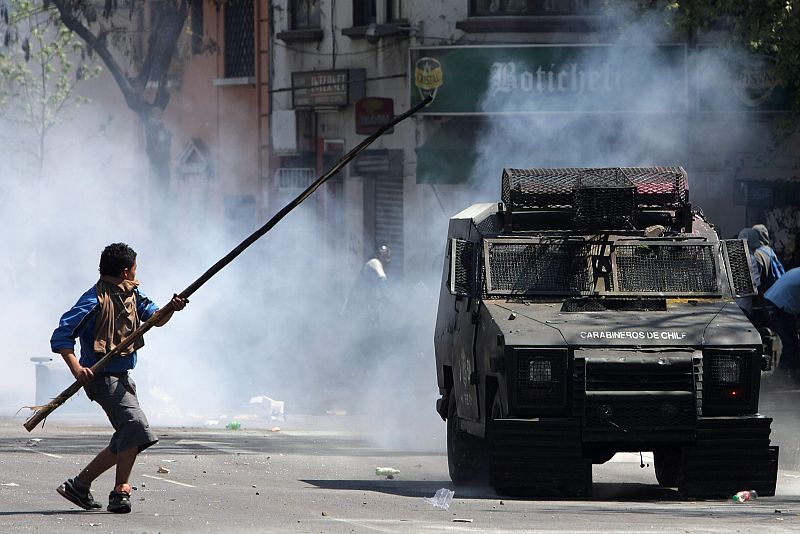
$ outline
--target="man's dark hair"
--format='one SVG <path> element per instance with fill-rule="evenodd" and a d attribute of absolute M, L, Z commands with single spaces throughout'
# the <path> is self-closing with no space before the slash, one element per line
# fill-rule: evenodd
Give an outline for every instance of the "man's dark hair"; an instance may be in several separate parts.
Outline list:
<path fill-rule="evenodd" d="M 125 268 L 130 269 L 135 262 L 137 254 L 131 247 L 124 243 L 114 243 L 106 246 L 101 255 L 99 269 L 101 275 L 107 275 L 116 277 L 120 275 Z"/>

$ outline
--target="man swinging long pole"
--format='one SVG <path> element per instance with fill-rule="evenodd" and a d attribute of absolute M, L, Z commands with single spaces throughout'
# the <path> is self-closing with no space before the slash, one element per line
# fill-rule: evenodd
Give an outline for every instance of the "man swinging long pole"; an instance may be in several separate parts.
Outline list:
<path fill-rule="evenodd" d="M 376 131 L 338 161 L 334 166 L 321 176 L 296 198 L 284 207 L 265 224 L 254 232 L 215 264 L 177 296 L 183 299 L 187 299 L 211 278 L 230 263 L 246 249 L 269 231 L 282 219 L 311 195 L 326 181 L 334 175 L 385 132 L 426 106 L 433 98 L 429 96 Z M 148 331 L 162 320 L 165 315 L 173 311 L 172 300 L 125 338 L 112 350 L 107 353 L 91 367 L 93 373 L 99 372 L 115 357 L 130 347 Z M 30 432 L 51 413 L 79 390 L 82 386 L 77 380 L 46 405 L 37 407 L 35 412 L 23 425 Z"/>

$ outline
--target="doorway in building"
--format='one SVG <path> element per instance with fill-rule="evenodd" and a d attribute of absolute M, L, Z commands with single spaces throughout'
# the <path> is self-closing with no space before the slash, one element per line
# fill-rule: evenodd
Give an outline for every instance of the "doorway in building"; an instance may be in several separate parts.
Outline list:
<path fill-rule="evenodd" d="M 366 255 L 372 254 L 378 246 L 385 244 L 391 248 L 393 261 L 387 266 L 387 276 L 397 281 L 403 278 L 404 252 L 404 210 L 402 164 L 402 150 L 366 150 L 357 159 L 354 165 L 355 172 L 364 177 L 364 246 Z"/>

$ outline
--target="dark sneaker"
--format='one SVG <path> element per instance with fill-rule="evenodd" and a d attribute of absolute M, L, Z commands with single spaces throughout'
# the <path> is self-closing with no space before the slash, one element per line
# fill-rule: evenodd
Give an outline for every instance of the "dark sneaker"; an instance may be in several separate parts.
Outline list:
<path fill-rule="evenodd" d="M 128 513 L 131 511 L 130 494 L 126 492 L 120 492 L 112 491 L 109 496 L 109 503 L 106 509 L 110 512 L 117 513 Z"/>
<path fill-rule="evenodd" d="M 57 492 L 65 498 L 85 510 L 97 510 L 102 508 L 101 504 L 95 501 L 91 492 L 89 489 L 79 489 L 75 484 L 74 479 L 69 479 L 57 488 Z"/>

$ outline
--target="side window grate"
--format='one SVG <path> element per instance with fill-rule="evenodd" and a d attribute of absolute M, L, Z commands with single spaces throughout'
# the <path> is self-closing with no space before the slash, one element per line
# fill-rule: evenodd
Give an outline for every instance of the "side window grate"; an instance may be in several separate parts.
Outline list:
<path fill-rule="evenodd" d="M 477 249 L 475 243 L 459 239 L 453 239 L 451 243 L 452 251 L 451 259 L 450 286 L 451 293 L 463 296 L 475 296 L 477 292 L 477 272 L 476 267 L 477 263 L 476 252 Z"/>
<path fill-rule="evenodd" d="M 735 296 L 738 297 L 754 295 L 757 291 L 754 285 L 750 264 L 749 254 L 744 240 L 734 239 L 722 241 L 725 258 L 727 263 L 729 280 Z"/>

